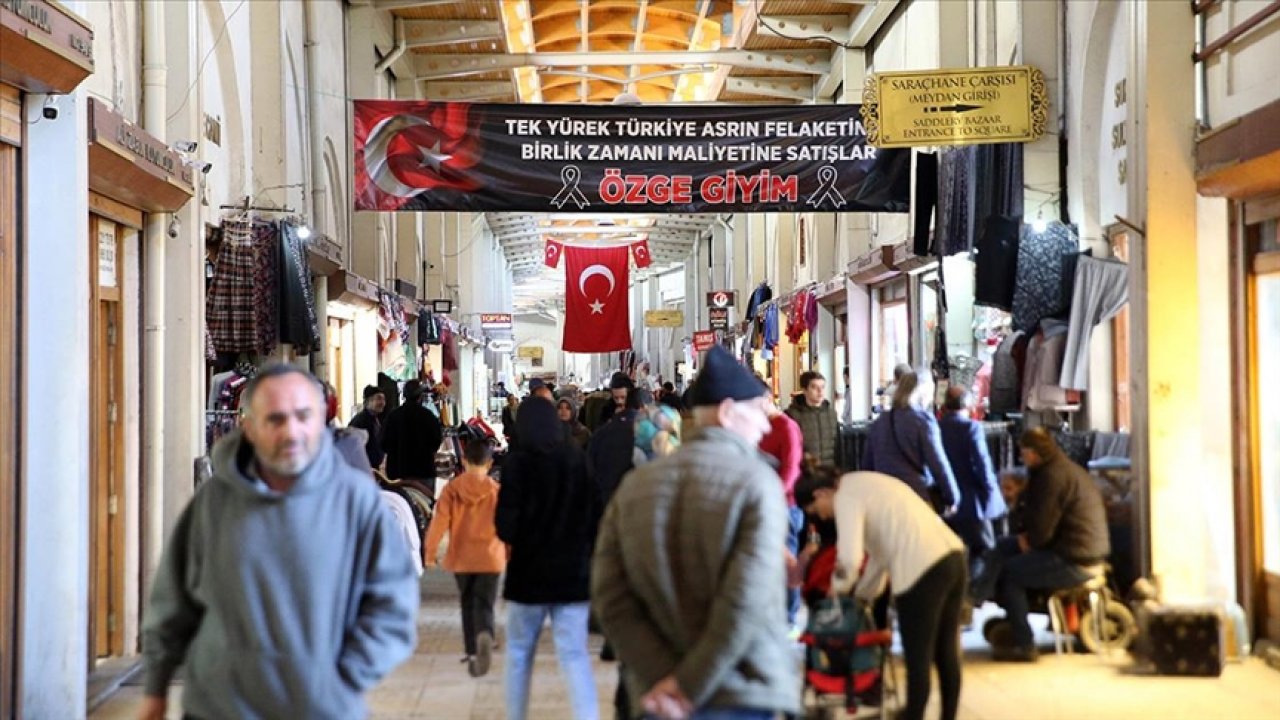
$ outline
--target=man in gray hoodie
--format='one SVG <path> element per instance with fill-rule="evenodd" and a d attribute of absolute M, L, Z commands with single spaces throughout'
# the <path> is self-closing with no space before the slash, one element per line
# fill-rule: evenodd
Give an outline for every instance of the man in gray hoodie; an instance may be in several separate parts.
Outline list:
<path fill-rule="evenodd" d="M 342 461 L 326 428 L 322 388 L 309 373 L 282 364 L 262 371 L 244 390 L 241 406 L 246 407 L 242 429 L 225 437 L 213 450 L 214 479 L 203 484 L 180 516 L 157 570 L 143 627 L 146 699 L 141 718 L 159 720 L 165 716 L 167 690 L 179 666 L 185 664 L 184 709 L 188 717 L 204 720 L 242 720 L 290 717 L 346 719 L 365 716 L 363 694 L 410 654 L 415 646 L 418 597 L 415 568 L 372 479 Z"/>

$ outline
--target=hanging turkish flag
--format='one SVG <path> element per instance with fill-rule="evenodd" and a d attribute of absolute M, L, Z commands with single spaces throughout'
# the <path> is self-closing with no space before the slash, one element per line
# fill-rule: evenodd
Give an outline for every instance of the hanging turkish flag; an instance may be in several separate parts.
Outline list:
<path fill-rule="evenodd" d="M 637 268 L 647 268 L 652 264 L 652 260 L 647 239 L 647 238 L 631 245 L 631 252 Z"/>
<path fill-rule="evenodd" d="M 606 248 L 589 248 L 569 246 L 562 249 L 566 265 L 566 310 L 562 349 L 567 352 L 593 353 L 626 350 L 631 348 L 629 304 L 629 249 L 625 246 Z"/>
<path fill-rule="evenodd" d="M 563 252 L 563 243 L 548 238 L 545 243 L 544 256 L 544 262 L 547 267 L 554 268 L 558 267 L 561 256 Z"/>

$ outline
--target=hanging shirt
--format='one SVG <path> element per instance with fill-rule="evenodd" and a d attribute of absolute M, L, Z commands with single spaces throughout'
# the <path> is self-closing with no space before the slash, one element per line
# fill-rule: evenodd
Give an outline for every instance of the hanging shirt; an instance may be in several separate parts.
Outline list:
<path fill-rule="evenodd" d="M 1042 319 L 1053 315 L 1060 307 L 1061 283 L 1064 256 L 1079 252 L 1078 238 L 1072 228 L 1055 220 L 1041 233 L 1034 232 L 1030 225 L 1023 225 L 1017 261 L 1017 277 L 1013 301 L 1013 328 L 1024 331 L 1032 331 Z"/>
<path fill-rule="evenodd" d="M 1059 384 L 1066 389 L 1085 390 L 1087 386 L 1089 342 L 1093 327 L 1117 314 L 1128 301 L 1129 266 L 1119 261 L 1093 258 L 1081 255 L 1077 261 L 1076 276 L 1067 337 Z"/>

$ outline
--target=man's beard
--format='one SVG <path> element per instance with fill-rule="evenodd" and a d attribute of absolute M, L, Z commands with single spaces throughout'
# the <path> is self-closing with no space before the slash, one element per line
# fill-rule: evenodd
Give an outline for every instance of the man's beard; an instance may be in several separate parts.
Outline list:
<path fill-rule="evenodd" d="M 289 457 L 283 457 L 278 460 L 265 458 L 259 455 L 258 460 L 260 465 L 274 474 L 291 479 L 300 476 L 315 459 L 315 453 L 308 452 L 304 446 L 302 452 Z"/>

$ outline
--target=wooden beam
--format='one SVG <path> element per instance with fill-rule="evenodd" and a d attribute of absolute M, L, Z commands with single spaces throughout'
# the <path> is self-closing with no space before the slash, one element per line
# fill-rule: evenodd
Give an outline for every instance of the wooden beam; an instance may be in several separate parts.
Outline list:
<path fill-rule="evenodd" d="M 422 87 L 425 99 L 430 100 L 455 101 L 468 101 L 497 98 L 505 98 L 514 94 L 514 90 L 511 82 L 507 81 L 435 81 L 424 83 Z"/>
<path fill-rule="evenodd" d="M 814 80 L 808 77 L 731 77 L 727 79 L 725 90 L 730 92 L 806 102 L 814 100 Z"/>
<path fill-rule="evenodd" d="M 846 15 L 814 15 L 802 16 L 780 15 L 769 15 L 757 17 L 757 33 L 761 35 L 790 39 L 807 40 L 820 40 L 829 39 L 839 43 L 847 43 L 850 27 L 850 18 Z"/>
<path fill-rule="evenodd" d="M 642 0 L 636 15 L 635 35 L 632 46 L 632 54 L 644 51 L 644 33 L 646 28 L 649 0 Z M 635 94 L 636 74 L 639 68 L 639 64 L 633 64 L 628 71 L 628 79 L 624 91 Z"/>
<path fill-rule="evenodd" d="M 476 20 L 420 20 L 404 19 L 403 23 L 407 46 L 411 48 L 422 48 L 484 40 L 497 40 L 503 38 L 503 29 L 500 21 Z"/>
<path fill-rule="evenodd" d="M 559 67 L 604 66 L 716 64 L 742 68 L 784 71 L 807 75 L 823 75 L 831 71 L 831 50 L 815 49 L 772 51 L 725 50 L 696 52 L 676 51 L 631 53 L 621 52 L 590 53 L 556 52 L 513 54 L 416 55 L 415 60 L 418 78 L 424 81 L 508 70 L 520 67 Z"/>

